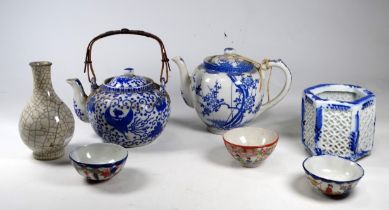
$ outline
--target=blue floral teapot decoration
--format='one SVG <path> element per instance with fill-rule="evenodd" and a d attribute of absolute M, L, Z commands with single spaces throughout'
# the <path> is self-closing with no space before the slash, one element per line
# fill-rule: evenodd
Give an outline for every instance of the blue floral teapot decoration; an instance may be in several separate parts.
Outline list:
<path fill-rule="evenodd" d="M 194 108 L 200 118 L 206 125 L 209 131 L 217 134 L 221 134 L 230 129 L 243 126 L 250 122 L 260 114 L 272 107 L 283 99 L 289 91 L 291 84 L 291 74 L 287 66 L 280 60 L 265 60 L 261 64 L 246 57 L 236 54 L 234 49 L 230 48 L 226 48 L 224 54 L 220 55 L 209 56 L 196 68 L 190 77 L 184 60 L 180 57 L 173 58 L 173 61 L 177 64 L 180 71 L 181 78 L 181 93 L 184 100 L 188 106 Z M 269 84 L 272 66 L 282 70 L 285 76 L 284 86 L 277 96 L 270 100 L 269 93 Z M 266 103 L 263 101 L 265 90 L 267 90 L 268 99 Z M 268 81 L 267 86 L 265 85 L 265 81 Z"/>
<path fill-rule="evenodd" d="M 165 48 L 163 42 L 156 36 L 147 32 L 134 30 L 123 29 L 115 31 L 109 31 L 96 37 L 89 43 L 86 55 L 84 72 L 88 73 L 88 78 L 91 85 L 91 94 L 87 96 L 79 79 L 68 79 L 67 81 L 72 87 L 74 91 L 74 109 L 77 116 L 84 122 L 90 122 L 96 133 L 106 142 L 118 144 L 124 147 L 136 147 L 146 145 L 154 141 L 162 131 L 168 120 L 170 113 L 170 100 L 168 94 L 165 89 L 170 68 Z M 99 39 L 109 36 L 118 34 L 129 34 L 145 36 L 156 40 L 160 44 L 162 57 L 162 65 L 160 79 L 161 85 L 156 83 L 151 79 L 146 77 L 135 75 L 132 68 L 124 69 L 128 72 L 122 75 L 105 79 L 102 85 L 98 86 L 96 83 L 96 77 L 93 68 L 91 58 L 91 54 L 93 43 Z"/>

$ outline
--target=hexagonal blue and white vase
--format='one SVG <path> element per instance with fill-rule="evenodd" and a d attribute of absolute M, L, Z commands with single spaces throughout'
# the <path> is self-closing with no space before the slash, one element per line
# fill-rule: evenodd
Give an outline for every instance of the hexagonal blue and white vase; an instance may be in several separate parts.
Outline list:
<path fill-rule="evenodd" d="M 370 91 L 364 88 L 353 85 L 329 84 L 320 84 L 308 88 L 304 90 L 302 101 L 302 141 L 307 150 L 313 155 L 329 154 L 352 160 L 357 160 L 370 154 L 373 146 L 375 127 L 375 108 L 376 102 L 375 95 Z"/>

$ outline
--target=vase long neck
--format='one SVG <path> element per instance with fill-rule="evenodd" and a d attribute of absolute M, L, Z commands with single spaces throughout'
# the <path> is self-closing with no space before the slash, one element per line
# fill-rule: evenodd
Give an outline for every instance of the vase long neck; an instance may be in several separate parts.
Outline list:
<path fill-rule="evenodd" d="M 50 96 L 50 94 L 55 94 L 53 90 L 53 88 L 51 80 L 51 63 L 49 62 L 33 62 L 29 64 L 32 68 L 33 80 L 33 92 L 44 92 Z"/>

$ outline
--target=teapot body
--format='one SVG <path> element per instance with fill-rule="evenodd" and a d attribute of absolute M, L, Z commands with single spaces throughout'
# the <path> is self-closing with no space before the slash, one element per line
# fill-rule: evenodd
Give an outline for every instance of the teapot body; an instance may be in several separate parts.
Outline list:
<path fill-rule="evenodd" d="M 191 78 L 191 88 L 194 102 L 193 105 L 199 117 L 206 125 L 208 130 L 213 133 L 220 134 L 230 129 L 243 126 L 248 123 L 256 117 L 261 107 L 264 92 L 262 86 L 262 76 L 259 71 L 255 68 L 250 69 L 244 72 L 218 72 L 207 69 L 205 65 L 201 64 L 195 69 Z"/>
<path fill-rule="evenodd" d="M 228 130 L 243 126 L 255 118 L 281 101 L 286 95 L 290 89 L 292 76 L 289 69 L 281 59 L 275 60 L 264 59 L 261 64 L 247 57 L 236 54 L 234 48 L 226 48 L 223 55 L 215 55 L 206 57 L 203 61 L 194 71 L 191 77 L 184 61 L 180 56 L 172 59 L 177 65 L 180 72 L 181 90 L 181 94 L 186 104 L 190 107 L 194 108 L 202 121 L 206 124 L 209 131 L 216 134 L 221 134 Z M 271 72 L 273 67 L 280 70 L 284 73 L 285 79 L 283 87 L 274 98 L 270 98 L 269 88 Z M 265 88 L 268 95 L 266 102 L 263 102 Z"/>
<path fill-rule="evenodd" d="M 160 88 L 157 84 L 153 83 L 151 88 L 141 88 L 130 91 L 126 91 L 118 89 L 111 89 L 103 85 L 92 95 L 88 99 L 86 104 L 89 120 L 93 128 L 98 135 L 103 138 L 104 142 L 118 144 L 126 148 L 146 145 L 154 141 L 160 134 L 167 123 L 170 112 L 170 101 L 167 92 Z"/>
<path fill-rule="evenodd" d="M 98 35 L 91 40 L 88 45 L 84 64 L 84 73 L 86 73 L 91 86 L 91 92 L 89 96 L 85 93 L 81 82 L 76 78 L 66 80 L 72 86 L 74 93 L 73 101 L 75 112 L 80 119 L 85 122 L 90 122 L 95 131 L 105 142 L 118 144 L 124 147 L 136 147 L 146 145 L 154 141 L 159 135 L 167 123 L 170 112 L 170 100 L 165 88 L 168 81 L 168 73 L 170 69 L 169 61 L 164 44 L 159 37 L 149 32 L 137 30 L 124 29 L 108 31 Z M 126 73 L 118 76 L 106 79 L 100 87 L 98 84 L 92 63 L 92 51 L 94 43 L 99 40 L 114 35 L 135 35 L 153 39 L 159 44 L 160 48 L 162 65 L 161 67 L 159 80 L 161 85 L 156 84 L 152 79 L 134 74 L 134 68 L 125 68 Z"/>

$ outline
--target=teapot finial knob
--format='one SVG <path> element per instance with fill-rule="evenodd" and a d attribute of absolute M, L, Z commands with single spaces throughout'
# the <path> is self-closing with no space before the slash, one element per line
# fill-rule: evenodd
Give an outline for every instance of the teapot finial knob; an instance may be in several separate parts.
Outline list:
<path fill-rule="evenodd" d="M 224 49 L 224 53 L 229 55 L 232 54 L 236 54 L 236 52 L 234 48 L 230 47 Z"/>
<path fill-rule="evenodd" d="M 134 69 L 130 67 L 128 68 L 123 69 L 126 71 L 125 75 L 128 75 L 133 76 L 134 74 Z"/>

